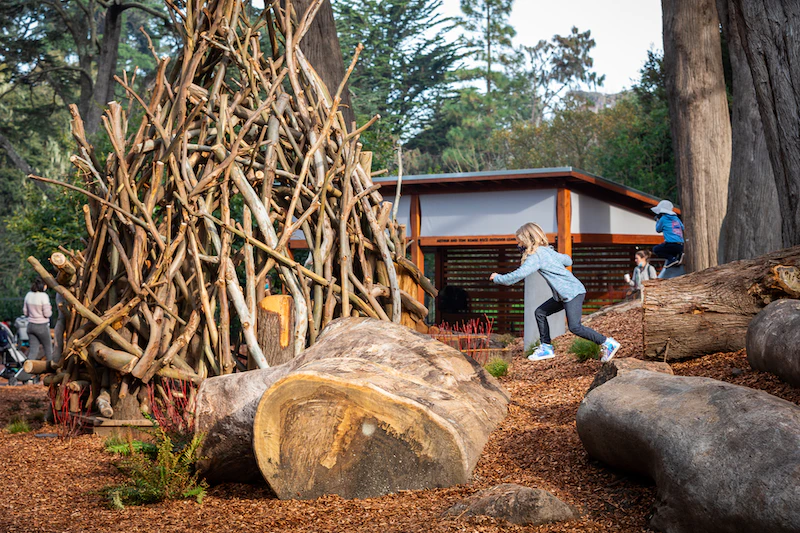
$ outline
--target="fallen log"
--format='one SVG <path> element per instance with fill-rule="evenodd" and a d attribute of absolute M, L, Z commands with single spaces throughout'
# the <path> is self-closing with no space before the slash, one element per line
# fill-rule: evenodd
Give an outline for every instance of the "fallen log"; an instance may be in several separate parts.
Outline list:
<path fill-rule="evenodd" d="M 664 360 L 678 360 L 712 353 L 734 351 L 744 348 L 748 325 L 753 317 L 768 304 L 777 299 L 800 297 L 800 245 L 752 259 L 734 262 L 668 280 L 645 282 L 643 307 L 644 317 L 643 331 L 644 339 L 644 353 L 646 357 Z"/>
<path fill-rule="evenodd" d="M 706 378 L 674 376 L 642 370 L 635 370 L 620 375 L 589 393 L 580 404 L 576 419 L 578 434 L 588 454 L 614 468 L 647 476 L 655 481 L 657 492 L 650 526 L 655 530 L 677 533 L 724 533 L 744 531 L 800 532 L 800 485 L 797 481 L 800 462 L 800 409 L 794 404 L 763 392 Z"/>
<path fill-rule="evenodd" d="M 467 482 L 488 437 L 507 412 L 508 394 L 479 365 L 456 350 L 401 325 L 364 317 L 331 321 L 313 347 L 285 365 L 269 369 L 206 379 L 198 392 L 196 431 L 206 433 L 201 471 L 215 481 L 250 481 L 254 462 L 279 498 L 314 498 L 328 493 L 348 498 L 370 497 L 397 491 L 446 486 Z"/>
<path fill-rule="evenodd" d="M 800 300 L 790 299 L 785 299 L 770 304 L 757 315 L 751 322 L 747 332 L 746 344 L 748 361 L 752 368 L 774 374 L 784 381 L 800 388 Z"/>

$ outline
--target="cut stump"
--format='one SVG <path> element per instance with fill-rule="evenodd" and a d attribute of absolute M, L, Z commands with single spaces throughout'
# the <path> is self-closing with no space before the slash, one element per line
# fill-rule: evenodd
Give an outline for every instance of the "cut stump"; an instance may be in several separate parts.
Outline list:
<path fill-rule="evenodd" d="M 325 330 L 319 341 L 286 366 L 292 368 L 263 394 L 256 412 L 253 430 L 254 453 L 262 474 L 279 498 L 315 498 L 329 493 L 348 498 L 366 498 L 404 490 L 449 486 L 467 482 L 490 434 L 507 413 L 508 393 L 476 363 L 454 349 L 403 326 L 366 318 L 334 320 Z"/>

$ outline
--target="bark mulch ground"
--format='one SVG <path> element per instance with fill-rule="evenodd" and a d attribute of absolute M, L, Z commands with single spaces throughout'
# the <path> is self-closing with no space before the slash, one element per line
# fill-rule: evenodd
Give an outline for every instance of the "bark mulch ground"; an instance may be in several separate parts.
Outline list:
<path fill-rule="evenodd" d="M 422 531 L 441 532 L 520 532 L 632 532 L 647 531 L 647 519 L 656 491 L 650 482 L 613 471 L 587 457 L 576 434 L 575 415 L 579 404 L 601 363 L 594 361 L 579 363 L 568 352 L 570 335 L 557 340 L 557 359 L 532 364 L 521 357 L 521 347 L 509 374 L 501 380 L 512 396 L 508 417 L 492 435 L 477 466 L 472 484 L 452 488 L 407 492 L 366 500 L 346 500 L 331 496 L 313 501 L 279 501 L 264 487 L 230 484 L 211 488 L 201 506 L 189 499 L 119 510 L 108 509 L 100 490 L 123 479 L 114 466 L 115 457 L 103 451 L 103 440 L 88 434 L 69 439 L 35 437 L 36 433 L 57 431 L 38 422 L 48 402 L 44 386 L 0 387 L 0 428 L 17 415 L 32 421 L 33 433 L 13 435 L 0 429 L 0 453 L 4 454 L 0 481 L 0 532 L 89 532 L 122 531 L 128 532 L 240 531 L 333 532 L 372 531 L 381 533 Z M 585 512 L 582 520 L 527 529 L 489 518 L 442 518 L 442 513 L 461 498 L 504 481 L 545 489 Z M 676 374 L 706 376 L 764 390 L 798 404 L 800 391 L 769 375 L 750 370 L 743 352 L 713 355 L 672 365 Z M 641 309 L 607 314 L 590 321 L 592 327 L 623 342 L 619 357 L 641 354 Z"/>

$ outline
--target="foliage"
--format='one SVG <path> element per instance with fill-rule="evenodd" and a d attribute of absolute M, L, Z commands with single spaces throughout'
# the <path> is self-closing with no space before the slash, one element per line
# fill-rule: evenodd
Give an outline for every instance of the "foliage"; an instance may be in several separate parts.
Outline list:
<path fill-rule="evenodd" d="M 494 377 L 497 378 L 504 376 L 508 373 L 509 366 L 508 362 L 504 360 L 499 358 L 495 358 L 488 362 L 485 366 L 486 371 Z"/>
<path fill-rule="evenodd" d="M 131 456 L 140 453 L 145 455 L 151 459 L 156 460 L 158 453 L 158 446 L 152 443 L 133 439 L 122 439 L 116 436 L 111 436 L 104 441 L 104 449 L 111 454 L 116 454 L 126 456 Z"/>
<path fill-rule="evenodd" d="M 466 42 L 471 51 L 475 52 L 479 60 L 485 64 L 485 68 L 479 71 L 486 84 L 486 93 L 490 95 L 495 75 L 492 68 L 493 64 L 502 62 L 503 55 L 511 46 L 511 39 L 516 35 L 516 31 L 508 22 L 514 0 L 461 0 L 460 4 L 463 15 L 459 23 L 467 33 Z"/>
<path fill-rule="evenodd" d="M 442 0 L 337 0 L 334 5 L 340 42 L 344 58 L 350 58 L 359 42 L 367 46 L 360 57 L 349 83 L 354 109 L 359 123 L 367 122 L 375 114 L 381 114 L 381 120 L 363 134 L 362 138 L 366 148 L 374 152 L 375 168 L 394 166 L 393 144 L 399 139 L 425 127 L 431 119 L 434 106 L 446 93 L 452 80 L 452 73 L 461 56 L 460 43 L 446 41 L 444 35 L 454 24 L 454 20 L 440 16 Z"/>
<path fill-rule="evenodd" d="M 6 425 L 5 429 L 8 433 L 13 434 L 26 433 L 32 430 L 28 422 L 20 417 L 15 417 Z"/>
<path fill-rule="evenodd" d="M 517 338 L 514 334 L 507 333 L 505 334 L 498 335 L 497 340 L 499 342 L 505 347 L 506 347 L 515 342 Z"/>
<path fill-rule="evenodd" d="M 580 363 L 592 359 L 599 359 L 600 355 L 600 346 L 594 342 L 581 338 L 576 338 L 573 342 L 569 349 L 569 352 L 574 354 Z"/>
<path fill-rule="evenodd" d="M 542 341 L 538 340 L 533 343 L 531 343 L 525 350 L 523 354 L 525 358 L 526 357 L 527 357 L 533 354 L 533 353 L 541 344 L 541 342 Z"/>
<path fill-rule="evenodd" d="M 174 446 L 173 441 L 163 428 L 157 426 L 154 433 L 157 450 L 154 458 L 144 450 L 136 451 L 132 440 L 130 444 L 130 454 L 116 465 L 129 479 L 121 485 L 106 487 L 103 491 L 112 508 L 122 509 L 127 505 L 136 505 L 159 502 L 170 499 L 194 498 L 200 504 L 206 492 L 207 483 L 199 479 L 194 467 L 199 457 L 199 450 L 202 443 L 202 437 L 196 436 L 183 446 Z"/>

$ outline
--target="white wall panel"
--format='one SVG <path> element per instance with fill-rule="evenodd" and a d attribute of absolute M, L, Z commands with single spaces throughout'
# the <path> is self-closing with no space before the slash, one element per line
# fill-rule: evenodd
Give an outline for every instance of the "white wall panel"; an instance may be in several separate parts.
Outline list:
<path fill-rule="evenodd" d="M 656 235 L 654 218 L 620 206 L 611 204 L 593 197 L 572 192 L 571 196 L 572 210 L 572 218 L 571 229 L 572 233 L 617 234 Z"/>
<path fill-rule="evenodd" d="M 422 217 L 421 236 L 431 237 L 436 236 L 503 235 L 512 234 L 523 224 L 529 222 L 537 222 L 548 234 L 557 232 L 556 207 L 556 190 L 501 191 L 473 193 L 457 193 L 420 195 Z"/>

